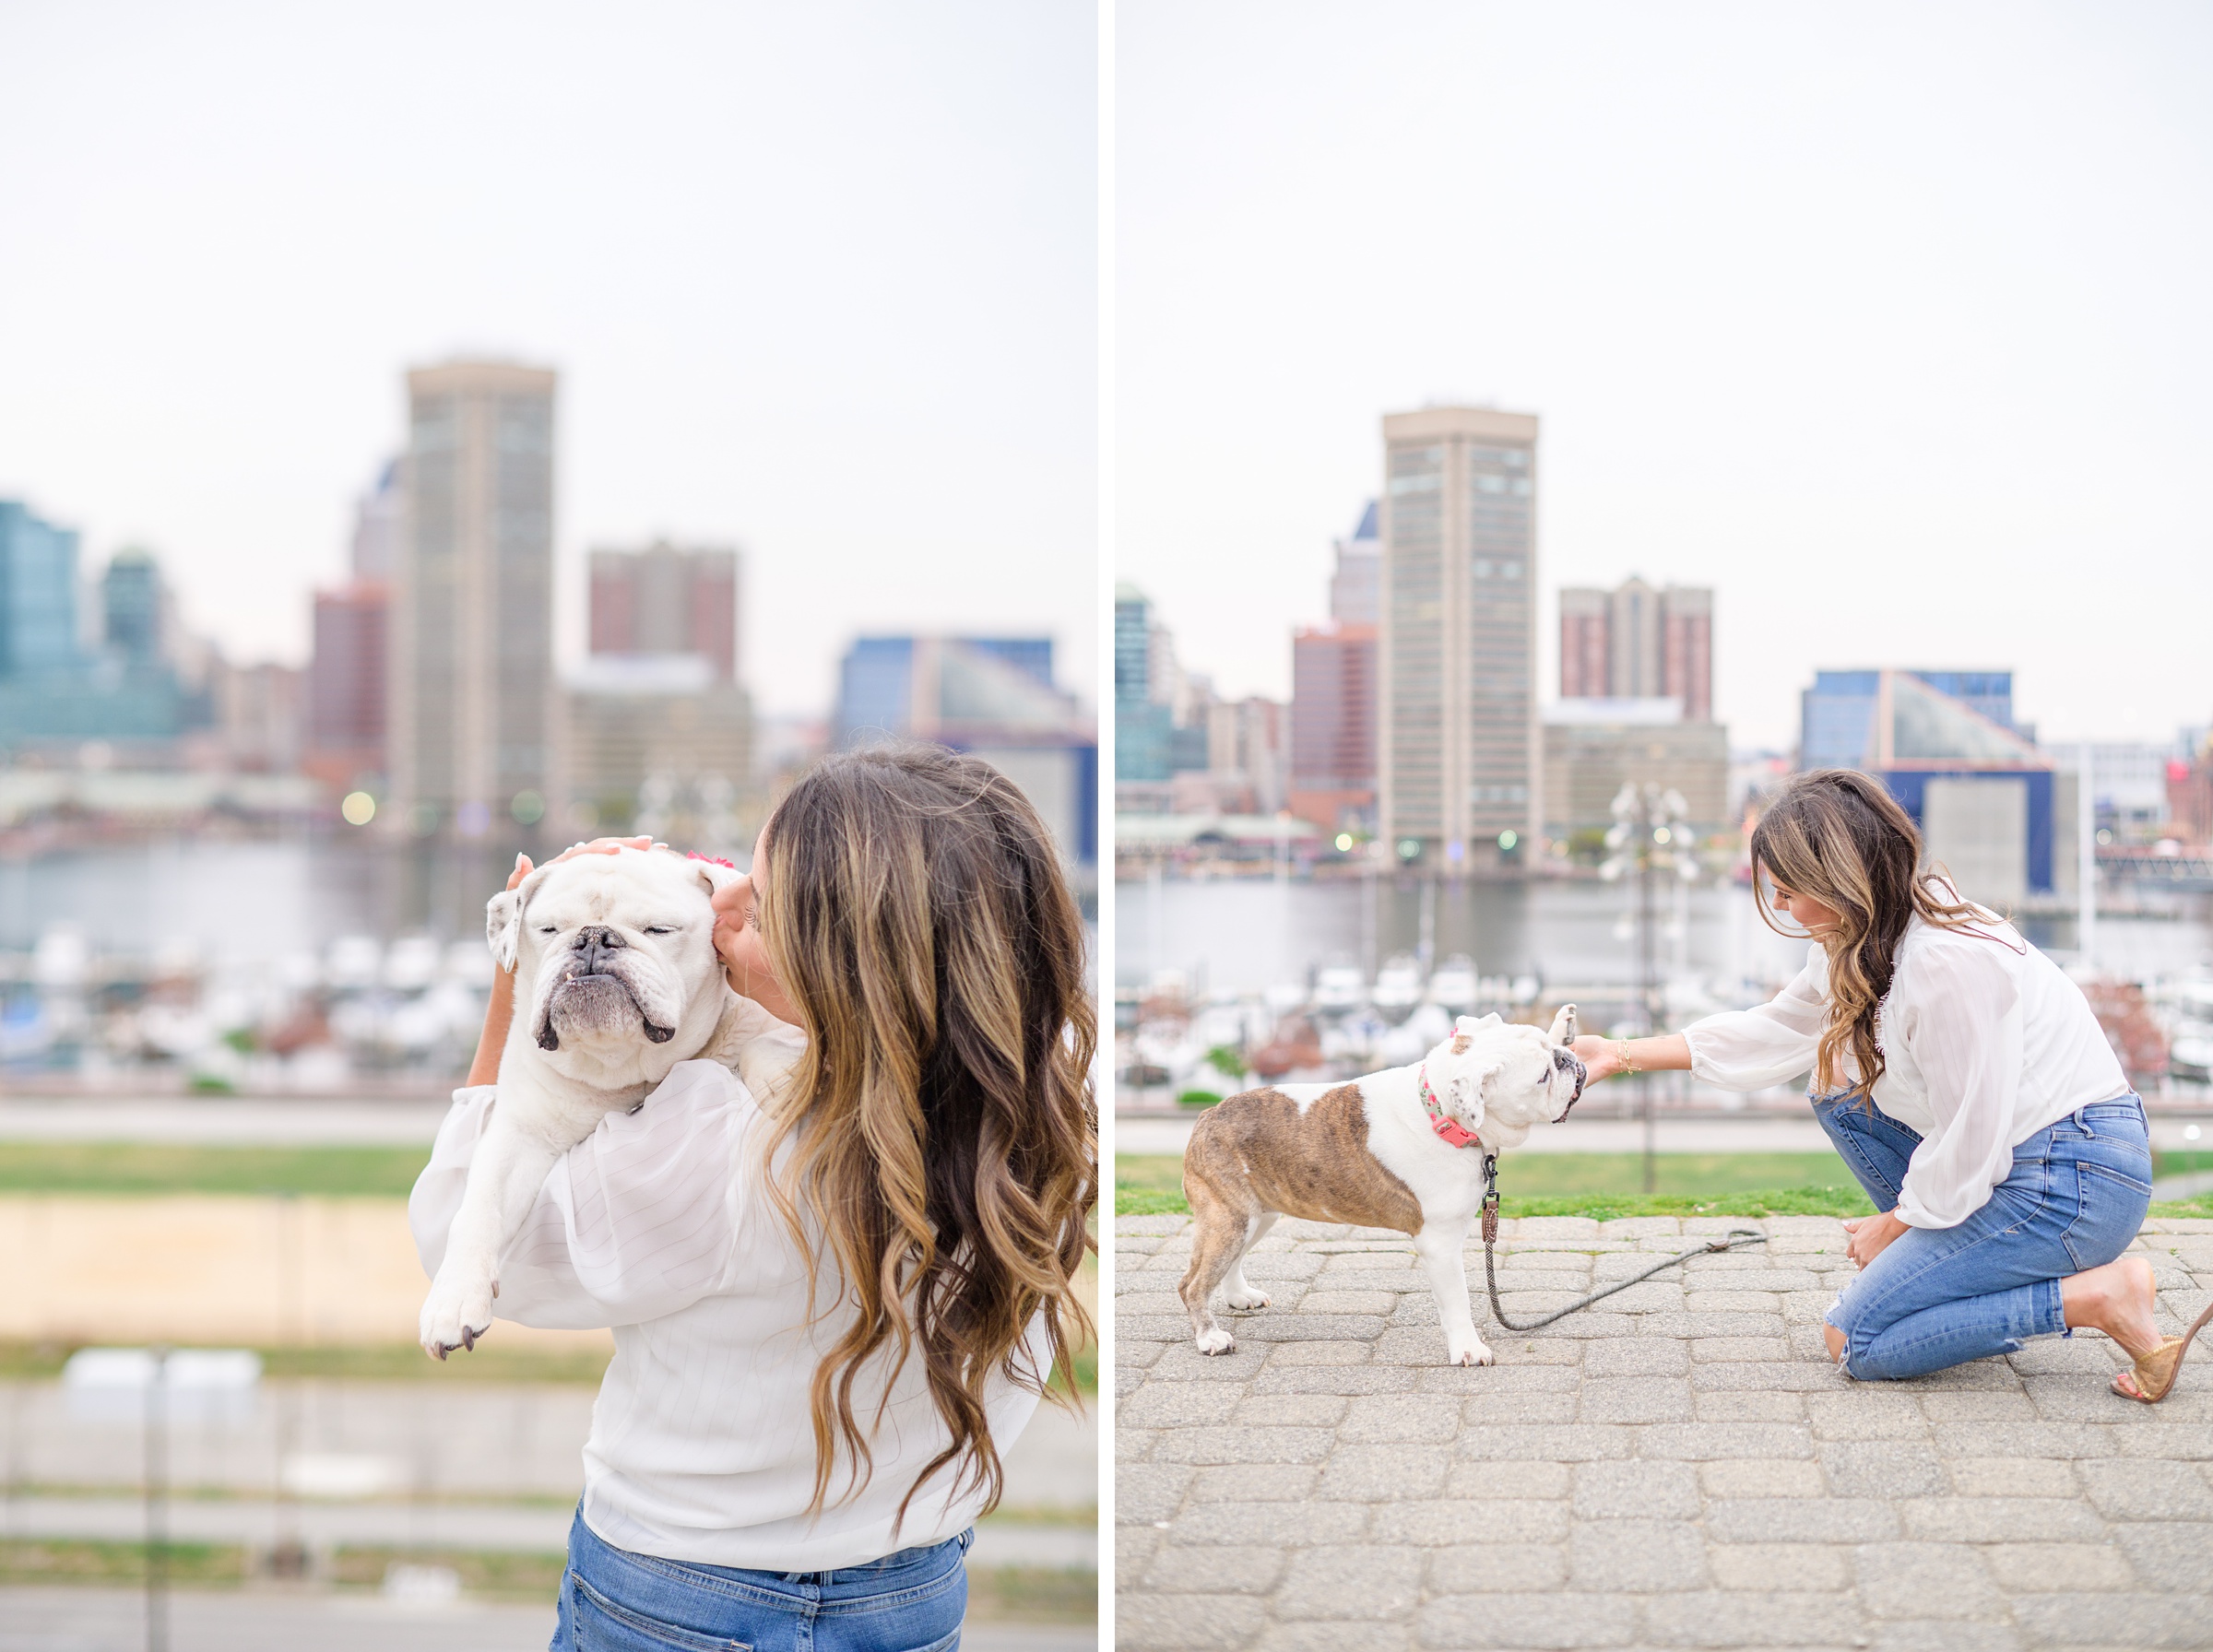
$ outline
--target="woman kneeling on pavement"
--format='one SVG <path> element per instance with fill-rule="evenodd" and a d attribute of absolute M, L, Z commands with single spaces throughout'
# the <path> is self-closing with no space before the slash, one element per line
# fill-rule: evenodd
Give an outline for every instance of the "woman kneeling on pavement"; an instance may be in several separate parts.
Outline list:
<path fill-rule="evenodd" d="M 1757 1091 L 1811 1069 L 1814 1113 L 1879 1213 L 1845 1223 L 1857 1274 L 1825 1316 L 1830 1357 L 1855 1379 L 1903 1379 L 2020 1349 L 2028 1339 L 2091 1328 L 2109 1335 L 2135 1362 L 2111 1386 L 2122 1398 L 2154 1404 L 2171 1390 L 2191 1338 L 2213 1317 L 2211 1306 L 2182 1338 L 2162 1339 L 2156 1325 L 2153 1268 L 2144 1257 L 2124 1255 L 2148 1210 L 2152 1169 L 2146 1116 L 2081 990 L 1998 914 L 1963 900 L 1942 872 L 1922 869 L 1917 829 L 1877 778 L 1827 770 L 1796 777 L 1759 820 L 1751 841 L 1756 901 L 1800 925 L 1813 941 L 1804 971 L 1766 1006 L 1710 1017 L 1672 1036 L 1624 1041 L 1584 1037 L 1575 1048 L 1593 1081 L 1619 1073 L 1677 1069 L 1723 1090 Z"/>

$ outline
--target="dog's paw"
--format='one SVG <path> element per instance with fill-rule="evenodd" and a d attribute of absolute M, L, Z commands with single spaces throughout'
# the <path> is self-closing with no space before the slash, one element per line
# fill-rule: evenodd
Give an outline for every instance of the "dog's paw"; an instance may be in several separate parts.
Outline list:
<path fill-rule="evenodd" d="M 454 1350 L 473 1350 L 476 1341 L 487 1333 L 492 1318 L 491 1300 L 496 1293 L 496 1284 L 489 1280 L 463 1282 L 442 1278 L 434 1282 L 422 1308 L 420 1322 L 420 1341 L 430 1356 L 442 1361 Z"/>
<path fill-rule="evenodd" d="M 1450 1363 L 1461 1366 L 1490 1366 L 1496 1363 L 1496 1355 L 1478 1337 L 1465 1339 L 1454 1338 L 1449 1339 L 1448 1357 Z"/>
<path fill-rule="evenodd" d="M 1201 1354 L 1211 1356 L 1235 1352 L 1235 1340 L 1227 1331 L 1216 1327 L 1198 1334 L 1195 1339 L 1197 1348 Z"/>
<path fill-rule="evenodd" d="M 1264 1292 L 1249 1287 L 1242 1292 L 1232 1291 L 1225 1294 L 1226 1305 L 1233 1310 L 1250 1311 L 1269 1307 L 1272 1299 Z"/>

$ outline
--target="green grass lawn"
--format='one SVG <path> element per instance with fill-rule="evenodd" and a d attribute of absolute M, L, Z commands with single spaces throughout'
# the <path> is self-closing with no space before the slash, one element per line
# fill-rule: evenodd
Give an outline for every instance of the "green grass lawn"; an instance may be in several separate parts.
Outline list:
<path fill-rule="evenodd" d="M 1850 1216 L 1870 1214 L 1873 1208 L 1834 1153 L 1679 1154 L 1657 1155 L 1654 1193 L 1642 1193 L 1639 1154 L 1533 1154 L 1507 1156 L 1500 1165 L 1501 1210 L 1506 1216 L 1586 1215 L 1603 1220 L 1645 1214 L 1780 1215 L 1799 1214 Z M 1181 1186 L 1181 1159 L 1172 1155 L 1119 1155 L 1116 1166 L 1116 1211 L 1123 1215 L 1188 1212 Z M 2154 1205 L 2155 1216 L 2213 1216 L 2213 1194 Z M 2160 1154 L 2157 1174 L 2184 1174 L 2199 1165 L 2176 1161 L 2213 1159 L 2213 1154 Z"/>
<path fill-rule="evenodd" d="M 171 1193 L 323 1195 L 405 1198 L 430 1156 L 429 1147 L 268 1147 L 175 1145 L 100 1142 L 0 1142 L 0 1192 L 30 1192 L 143 1195 Z"/>

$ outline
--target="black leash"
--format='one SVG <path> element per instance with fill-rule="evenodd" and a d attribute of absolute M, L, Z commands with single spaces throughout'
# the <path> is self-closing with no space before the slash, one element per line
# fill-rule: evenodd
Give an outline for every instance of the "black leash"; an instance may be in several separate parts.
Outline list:
<path fill-rule="evenodd" d="M 1495 1320 L 1502 1328 L 1519 1332 L 1537 1329 L 1699 1255 L 1727 1252 L 1741 1241 L 1748 1245 L 1764 1243 L 1767 1236 L 1752 1229 L 1733 1230 L 1719 1238 L 1661 1261 L 1640 1273 L 1608 1286 L 1539 1318 L 1520 1324 L 1507 1316 L 1501 1305 L 1495 1270 L 1495 1245 L 1497 1233 L 1499 1196 L 1497 1187 L 1497 1154 L 1485 1151 L 1484 1158 L 1485 1189 L 1482 1208 L 1482 1230 L 1485 1252 L 1486 1286 Z"/>

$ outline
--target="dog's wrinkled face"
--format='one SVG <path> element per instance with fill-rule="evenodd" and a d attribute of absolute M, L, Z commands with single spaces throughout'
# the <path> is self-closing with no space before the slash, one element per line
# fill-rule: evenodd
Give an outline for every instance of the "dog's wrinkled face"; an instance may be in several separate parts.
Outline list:
<path fill-rule="evenodd" d="M 1430 1051 L 1425 1061 L 1430 1083 L 1445 1111 L 1492 1147 L 1517 1147 L 1533 1125 L 1564 1119 L 1581 1092 L 1586 1076 L 1583 1066 L 1568 1046 L 1574 1034 L 1575 1009 L 1571 1005 L 1561 1009 L 1549 1031 L 1503 1021 L 1496 1015 L 1460 1018 L 1453 1034 Z"/>
<path fill-rule="evenodd" d="M 718 877 L 735 876 L 710 863 L 687 860 L 669 852 L 624 850 L 613 856 L 586 855 L 534 872 L 517 890 L 495 896 L 488 906 L 488 934 L 496 961 L 518 971 L 518 1010 L 537 1045 L 552 1055 L 583 1056 L 598 1067 L 658 1046 L 698 1043 L 699 1006 L 718 1009 L 720 967 L 713 948 L 714 913 L 709 901 Z M 678 1060 L 695 1052 L 689 1047 L 667 1052 Z"/>

